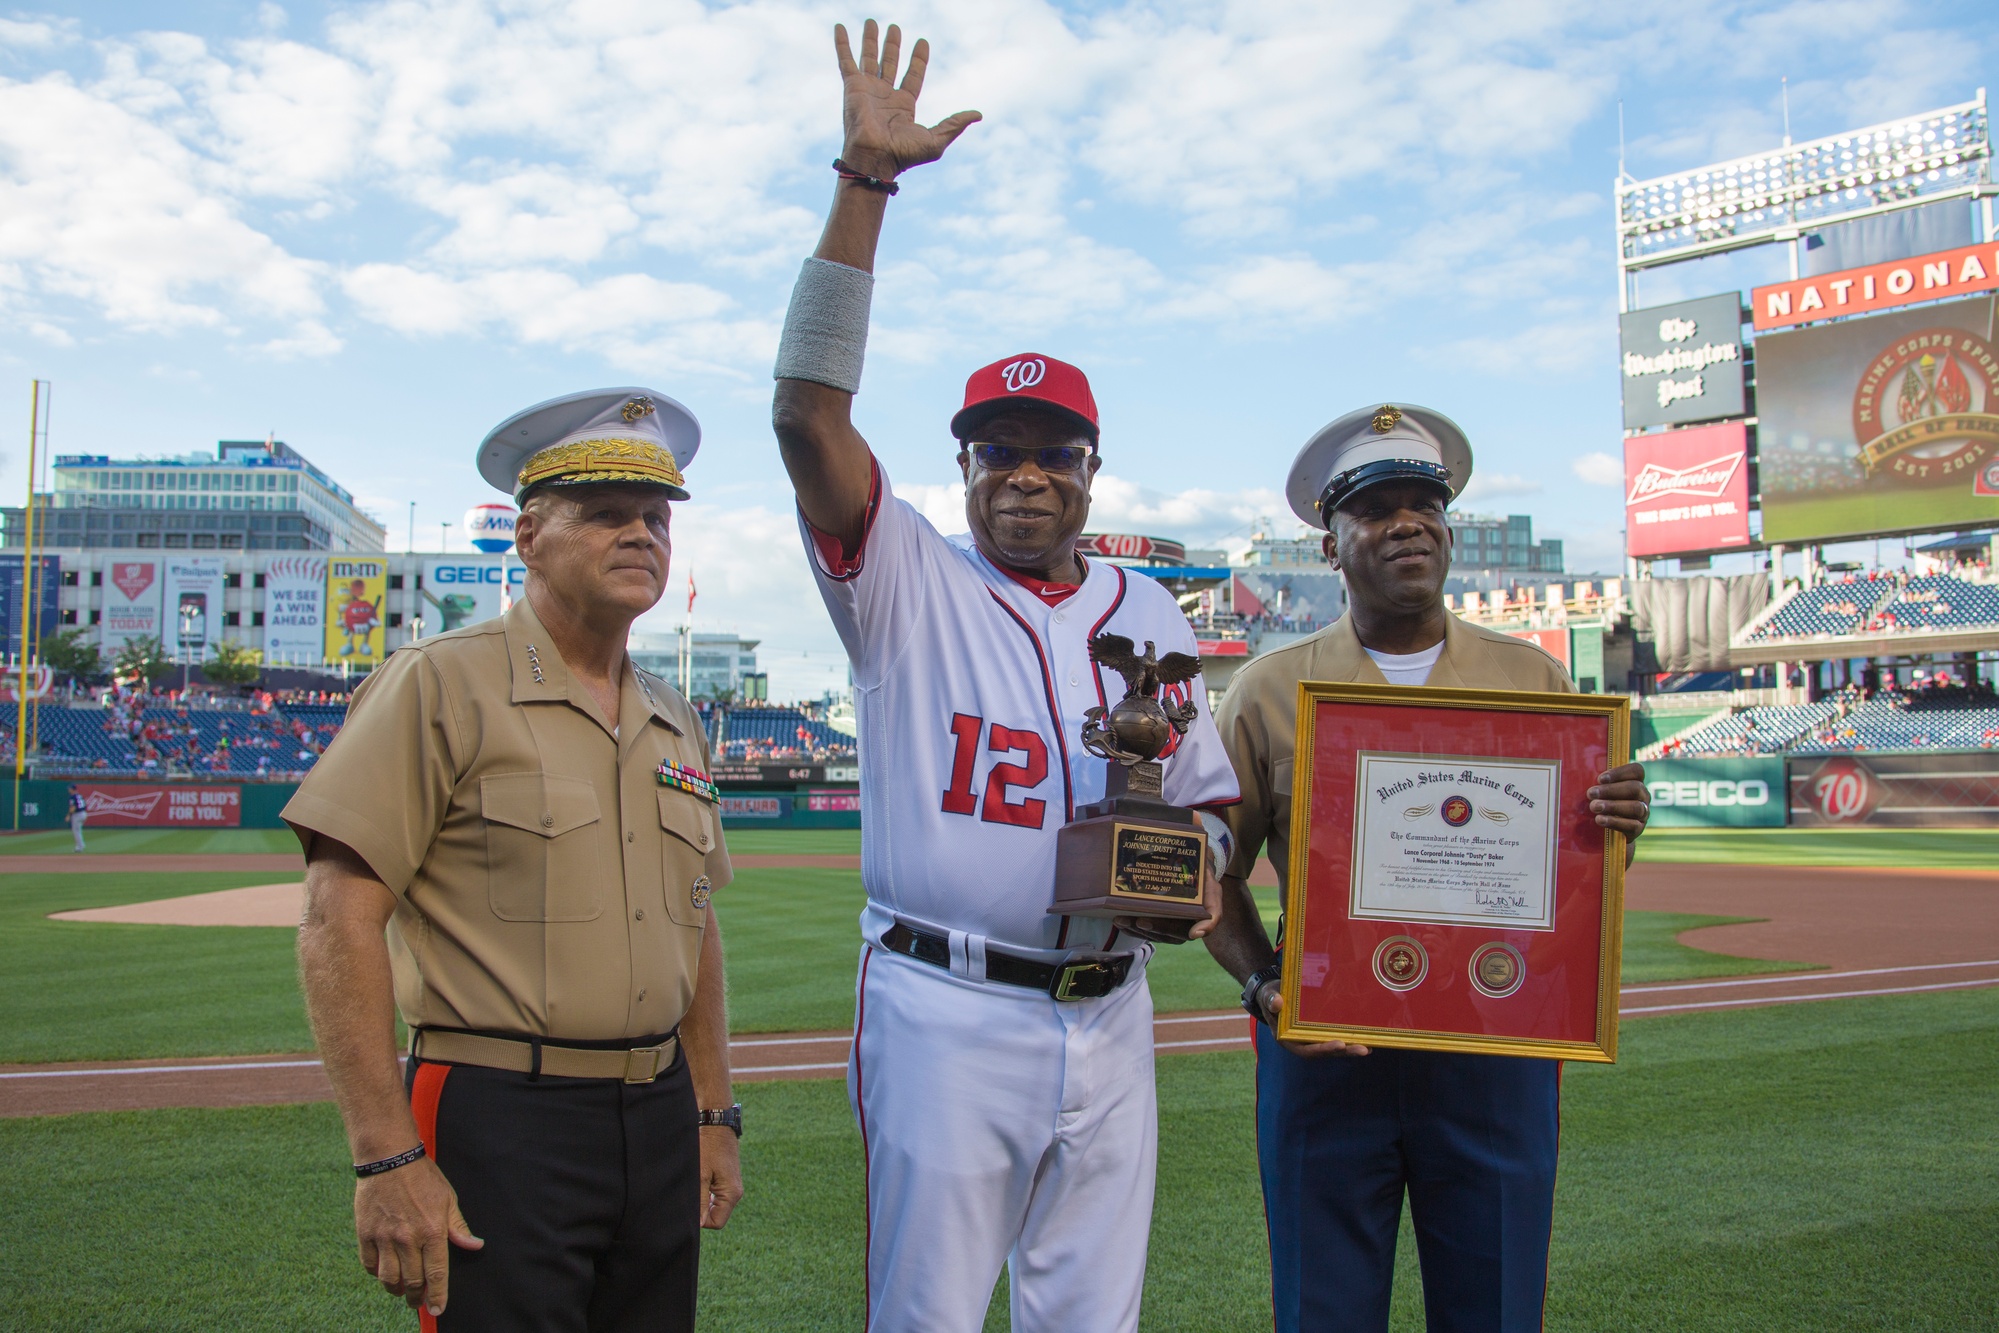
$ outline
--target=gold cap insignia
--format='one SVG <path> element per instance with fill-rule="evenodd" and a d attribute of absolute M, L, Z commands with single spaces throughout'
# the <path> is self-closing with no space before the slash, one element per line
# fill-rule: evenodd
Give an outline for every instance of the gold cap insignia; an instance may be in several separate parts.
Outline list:
<path fill-rule="evenodd" d="M 627 401 L 620 412 L 622 417 L 628 424 L 654 412 L 655 406 L 650 398 L 640 396 Z"/>
<path fill-rule="evenodd" d="M 517 476 L 516 497 L 541 482 L 636 482 L 656 484 L 680 491 L 685 481 L 671 452 L 651 440 L 627 437 L 606 437 L 571 442 L 539 451 L 531 457 Z M 684 492 L 674 498 L 686 499 Z"/>
<path fill-rule="evenodd" d="M 1373 417 L 1371 423 L 1373 431 L 1378 434 L 1387 434 L 1395 428 L 1403 418 L 1403 413 L 1392 405 L 1385 405 Z"/>

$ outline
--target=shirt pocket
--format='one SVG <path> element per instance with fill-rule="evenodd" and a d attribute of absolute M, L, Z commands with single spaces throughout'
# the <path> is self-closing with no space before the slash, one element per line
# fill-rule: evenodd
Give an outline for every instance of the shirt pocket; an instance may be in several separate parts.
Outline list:
<path fill-rule="evenodd" d="M 490 909 L 497 918 L 510 921 L 581 922 L 597 918 L 605 908 L 598 844 L 600 808 L 596 791 L 589 781 L 537 773 L 488 775 L 480 780 L 481 806 L 486 825 Z"/>
<path fill-rule="evenodd" d="M 703 927 L 706 921 L 705 908 L 695 906 L 695 889 L 698 882 L 706 889 L 706 856 L 716 848 L 717 822 L 713 807 L 695 796 L 669 789 L 658 792 L 659 813 L 662 830 L 662 887 L 670 918 L 684 926 Z"/>

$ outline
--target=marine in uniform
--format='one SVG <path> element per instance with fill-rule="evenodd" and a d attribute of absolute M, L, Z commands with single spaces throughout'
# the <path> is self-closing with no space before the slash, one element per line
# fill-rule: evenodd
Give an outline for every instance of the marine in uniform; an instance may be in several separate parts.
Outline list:
<path fill-rule="evenodd" d="M 664 680 L 633 667 L 624 651 L 630 623 L 663 593 L 670 556 L 670 502 L 687 500 L 681 470 L 699 445 L 699 424 L 678 402 L 652 390 L 622 387 L 551 400 L 503 422 L 479 447 L 480 473 L 516 497 L 526 593 L 502 617 L 404 646 L 357 689 L 343 730 L 283 813 L 308 855 L 306 912 L 298 945 L 308 1009 L 345 1123 L 357 1172 L 356 1220 L 362 1263 L 432 1328 L 477 1330 L 667 1330 L 693 1327 L 700 1226 L 722 1226 L 741 1191 L 735 1143 L 742 1121 L 730 1098 L 720 934 L 709 897 L 731 879 L 700 717 Z M 411 1032 L 407 1073 L 399 1079 L 393 1037 L 397 1012 Z"/>
<path fill-rule="evenodd" d="M 1422 407 L 1392 404 L 1349 413 L 1314 435 L 1295 460 L 1286 490 L 1298 518 L 1325 531 L 1324 552 L 1346 578 L 1350 611 L 1326 630 L 1251 660 L 1234 678 L 1216 717 L 1244 796 L 1228 813 L 1236 845 L 1224 883 L 1225 914 L 1207 940 L 1212 954 L 1244 984 L 1244 1006 L 1256 1019 L 1258 1148 L 1271 1251 L 1274 1316 L 1279 1333 L 1379 1333 L 1387 1327 L 1398 1225 L 1407 1192 L 1420 1255 L 1428 1326 L 1434 1333 L 1538 1329 L 1541 1325 L 1558 1144 L 1559 1062 L 1543 1059 L 1279 1042 L 1273 1037 L 1280 967 L 1245 882 L 1266 847 L 1282 882 L 1291 874 L 1288 842 L 1298 682 L 1305 680 L 1573 692 L 1569 674 L 1538 646 L 1459 621 L 1443 607 L 1442 592 L 1452 550 L 1445 508 L 1471 477 L 1471 447 L 1454 422 Z M 1602 774 L 1587 795 L 1596 824 L 1636 838 L 1648 814 L 1642 767 L 1632 763 Z"/>

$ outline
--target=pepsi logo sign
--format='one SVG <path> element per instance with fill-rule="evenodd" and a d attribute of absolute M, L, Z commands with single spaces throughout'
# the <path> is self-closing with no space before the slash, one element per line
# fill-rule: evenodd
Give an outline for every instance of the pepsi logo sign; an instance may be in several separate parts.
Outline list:
<path fill-rule="evenodd" d="M 1019 393 L 1040 383 L 1046 375 L 1046 362 L 1039 358 L 1029 358 L 1010 363 L 1001 369 L 1001 377 L 1009 392 Z"/>

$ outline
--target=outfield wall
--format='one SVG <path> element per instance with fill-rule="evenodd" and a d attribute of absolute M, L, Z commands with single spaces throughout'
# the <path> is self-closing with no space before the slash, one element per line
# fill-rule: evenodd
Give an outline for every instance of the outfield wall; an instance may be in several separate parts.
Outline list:
<path fill-rule="evenodd" d="M 1786 769 L 1782 756 L 1739 757 L 1653 760 L 1644 764 L 1651 795 L 1650 827 L 1782 827 L 1786 821 Z"/>

